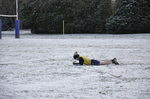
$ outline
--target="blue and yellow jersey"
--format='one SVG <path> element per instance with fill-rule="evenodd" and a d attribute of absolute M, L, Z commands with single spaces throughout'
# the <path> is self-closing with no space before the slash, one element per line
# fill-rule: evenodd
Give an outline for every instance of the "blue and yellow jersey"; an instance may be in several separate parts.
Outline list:
<path fill-rule="evenodd" d="M 83 56 L 79 56 L 79 64 L 81 65 L 85 64 L 86 65 L 91 65 L 91 60 Z"/>

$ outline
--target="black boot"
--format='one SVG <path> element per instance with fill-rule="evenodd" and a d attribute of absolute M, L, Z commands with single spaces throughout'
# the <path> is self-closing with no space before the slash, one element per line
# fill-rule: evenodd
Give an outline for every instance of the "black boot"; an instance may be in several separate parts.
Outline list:
<path fill-rule="evenodd" d="M 116 58 L 115 57 L 112 61 L 113 64 L 118 65 L 120 64 L 118 63 Z"/>

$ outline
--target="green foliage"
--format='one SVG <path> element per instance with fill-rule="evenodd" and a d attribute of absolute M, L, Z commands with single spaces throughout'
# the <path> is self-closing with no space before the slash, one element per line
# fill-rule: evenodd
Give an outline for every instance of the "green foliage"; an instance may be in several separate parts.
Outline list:
<path fill-rule="evenodd" d="M 62 22 L 64 19 L 65 23 L 65 33 L 104 33 L 106 32 L 105 27 L 106 21 L 105 21 L 112 13 L 111 4 L 111 0 L 30 0 L 30 1 L 23 5 L 23 6 L 21 9 L 21 15 L 23 22 L 23 28 L 31 28 L 32 32 L 35 33 L 62 33 Z"/>
<path fill-rule="evenodd" d="M 150 8 L 149 4 L 150 6 L 150 1 L 148 0 L 117 0 L 116 12 L 111 17 L 107 19 L 106 30 L 107 28 L 107 33 L 146 33 L 150 32 Z"/>
<path fill-rule="evenodd" d="M 13 24 L 15 24 L 14 20 L 16 19 L 14 18 L 4 17 L 0 17 L 0 18 L 2 21 L 2 31 L 10 30 L 14 30 L 13 29 L 15 25 Z"/>

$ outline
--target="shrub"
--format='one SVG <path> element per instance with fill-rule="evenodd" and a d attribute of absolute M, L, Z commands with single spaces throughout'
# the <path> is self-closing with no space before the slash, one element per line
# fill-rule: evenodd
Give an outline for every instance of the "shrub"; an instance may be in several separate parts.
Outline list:
<path fill-rule="evenodd" d="M 150 1 L 148 0 L 117 0 L 117 6 L 116 11 L 111 17 L 107 19 L 106 24 L 107 33 L 146 33 L 150 32 L 150 8 L 149 4 L 150 6 Z"/>
<path fill-rule="evenodd" d="M 62 31 L 62 22 L 64 19 L 65 23 L 65 33 L 104 33 L 106 32 L 105 27 L 106 19 L 110 16 L 112 11 L 111 8 L 111 1 L 109 0 L 41 0 L 32 0 L 28 2 L 21 8 L 21 14 L 23 22 L 23 28 L 31 28 L 33 34 L 34 33 L 61 33 Z"/>

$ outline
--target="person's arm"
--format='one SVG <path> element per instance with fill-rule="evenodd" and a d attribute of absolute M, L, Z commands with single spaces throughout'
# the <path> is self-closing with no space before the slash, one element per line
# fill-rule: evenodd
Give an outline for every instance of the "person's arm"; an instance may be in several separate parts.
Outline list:
<path fill-rule="evenodd" d="M 73 61 L 73 65 L 83 65 L 84 61 L 83 58 L 80 57 L 79 59 L 79 63 L 74 63 Z"/>
<path fill-rule="evenodd" d="M 73 63 L 73 65 L 79 66 L 81 64 L 77 63 Z"/>
<path fill-rule="evenodd" d="M 84 61 L 82 57 L 79 57 L 79 64 L 82 65 L 83 65 Z"/>

